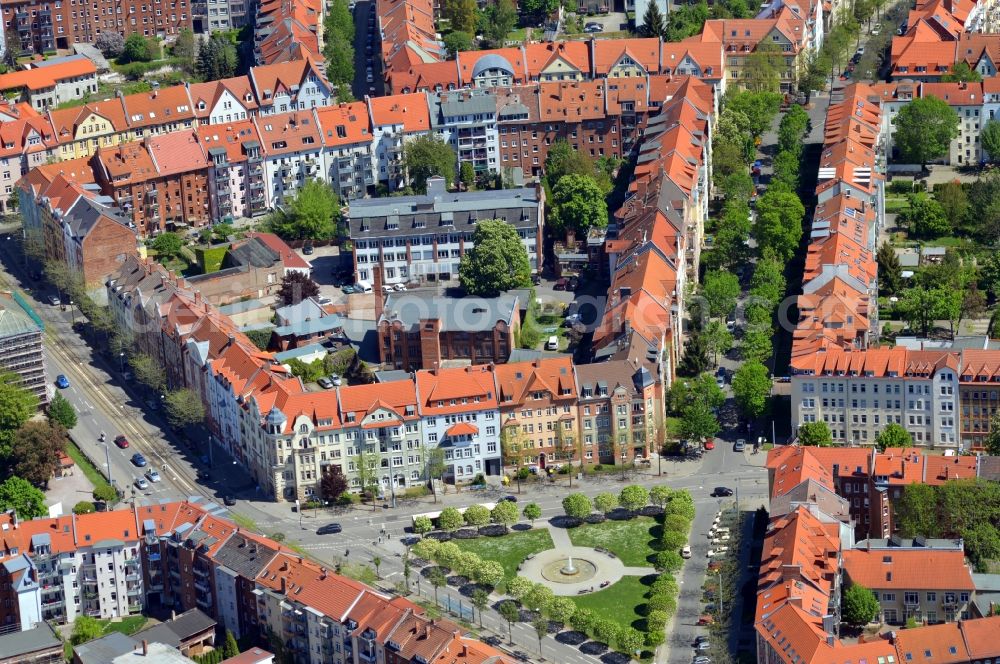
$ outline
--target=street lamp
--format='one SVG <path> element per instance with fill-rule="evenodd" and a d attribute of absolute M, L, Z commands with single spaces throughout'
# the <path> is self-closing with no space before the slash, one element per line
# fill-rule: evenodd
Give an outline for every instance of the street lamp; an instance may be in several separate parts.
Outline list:
<path fill-rule="evenodd" d="M 112 467 L 110 463 L 110 454 L 109 447 L 107 443 L 102 443 L 105 448 L 106 456 L 106 463 L 108 470 L 108 479 L 110 484 L 114 487 L 114 480 L 112 476 Z"/>

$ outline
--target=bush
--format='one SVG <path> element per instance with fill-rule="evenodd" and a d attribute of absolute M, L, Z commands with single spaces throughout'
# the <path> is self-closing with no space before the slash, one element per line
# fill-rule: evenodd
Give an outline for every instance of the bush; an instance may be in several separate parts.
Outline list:
<path fill-rule="evenodd" d="M 647 627 L 650 632 L 662 632 L 663 627 L 669 618 L 667 612 L 661 609 L 651 610 L 647 616 Z"/>
<path fill-rule="evenodd" d="M 591 610 L 584 608 L 577 608 L 570 620 L 570 624 L 574 629 L 588 634 L 594 626 L 596 618 Z"/>
<path fill-rule="evenodd" d="M 690 522 L 683 514 L 670 514 L 664 517 L 663 526 L 665 532 L 687 533 L 690 527 Z"/>
<path fill-rule="evenodd" d="M 667 531 L 662 536 L 660 540 L 661 549 L 664 551 L 677 551 L 683 547 L 687 542 L 687 535 L 681 532 Z"/>
<path fill-rule="evenodd" d="M 92 502 L 88 501 L 79 501 L 73 508 L 73 513 L 78 515 L 91 513 L 95 511 L 95 508 Z"/>
<path fill-rule="evenodd" d="M 913 180 L 897 178 L 894 178 L 889 186 L 890 193 L 903 194 L 908 194 L 913 192 L 914 186 Z"/>
<path fill-rule="evenodd" d="M 660 574 L 653 583 L 650 590 L 650 595 L 661 594 L 665 593 L 675 595 L 679 592 L 679 587 L 675 578 L 669 574 Z"/>
<path fill-rule="evenodd" d="M 118 495 L 116 489 L 109 485 L 105 484 L 97 487 L 93 490 L 93 496 L 95 500 L 103 502 L 112 502 L 118 499 Z"/>
<path fill-rule="evenodd" d="M 671 594 L 665 593 L 659 593 L 650 597 L 647 604 L 647 608 L 650 614 L 661 611 L 666 613 L 668 617 L 676 611 L 677 605 L 676 597 Z"/>
<path fill-rule="evenodd" d="M 646 632 L 645 637 L 645 644 L 647 648 L 655 649 L 664 643 L 665 639 L 664 630 L 660 629 Z"/>
<path fill-rule="evenodd" d="M 676 550 L 665 550 L 656 555 L 655 565 L 657 569 L 671 573 L 678 571 L 683 565 L 683 560 L 680 555 Z"/>

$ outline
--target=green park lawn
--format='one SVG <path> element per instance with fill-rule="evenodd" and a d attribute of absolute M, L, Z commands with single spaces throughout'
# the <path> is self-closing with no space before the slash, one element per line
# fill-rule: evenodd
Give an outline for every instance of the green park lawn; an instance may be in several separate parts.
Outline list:
<path fill-rule="evenodd" d="M 626 521 L 609 520 L 596 524 L 585 524 L 567 531 L 574 546 L 595 547 L 602 547 L 612 552 L 621 559 L 626 566 L 652 566 L 648 558 L 657 551 L 652 547 L 656 539 L 654 533 L 659 534 L 661 527 L 653 518 L 640 516 Z"/>
<path fill-rule="evenodd" d="M 633 576 L 624 576 L 621 580 L 603 590 L 588 594 L 570 597 L 579 607 L 588 609 L 601 618 L 610 619 L 624 626 L 629 626 L 639 628 L 643 626 L 644 616 L 640 612 L 646 603 L 645 595 L 648 591 L 648 587 L 641 582 L 641 577 Z"/>
<path fill-rule="evenodd" d="M 477 554 L 484 560 L 489 560 L 498 562 L 503 566 L 507 580 L 516 576 L 518 567 L 528 555 L 555 547 L 547 529 L 534 529 L 529 531 L 516 531 L 500 537 L 481 537 L 474 539 L 455 539 L 451 540 L 463 550 Z"/>

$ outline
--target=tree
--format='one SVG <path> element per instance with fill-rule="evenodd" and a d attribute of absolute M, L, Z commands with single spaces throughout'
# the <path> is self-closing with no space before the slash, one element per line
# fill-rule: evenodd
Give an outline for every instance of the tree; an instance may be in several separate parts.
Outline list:
<path fill-rule="evenodd" d="M 348 491 L 349 486 L 346 476 L 329 465 L 323 472 L 320 485 L 321 494 L 324 500 L 330 502 L 336 501 Z M 418 532 L 416 520 L 414 520 L 414 531 L 423 534 Z"/>
<path fill-rule="evenodd" d="M 469 294 L 488 297 L 494 297 L 500 293 L 516 288 L 531 287 L 531 267 L 526 249 L 514 227 L 502 220 L 478 221 L 473 234 L 473 247 L 467 250 L 459 265 L 459 278 L 463 287 Z"/>
<path fill-rule="evenodd" d="M 940 77 L 940 82 L 982 82 L 982 76 L 978 71 L 974 69 L 967 63 L 962 60 L 953 64 L 950 72 L 945 74 Z"/>
<path fill-rule="evenodd" d="M 522 597 L 522 604 L 531 610 L 542 613 L 546 612 L 547 608 L 555 596 L 553 591 L 547 586 L 540 583 L 534 583 L 529 591 Z"/>
<path fill-rule="evenodd" d="M 487 525 L 490 521 L 490 512 L 488 508 L 482 505 L 474 504 L 466 508 L 464 515 L 465 522 L 471 526 L 478 527 Z"/>
<path fill-rule="evenodd" d="M 156 253 L 158 257 L 168 259 L 177 257 L 180 255 L 184 245 L 184 241 L 177 233 L 171 232 L 164 232 L 157 235 L 150 244 L 150 248 Z"/>
<path fill-rule="evenodd" d="M 733 336 L 722 321 L 714 320 L 708 323 L 702 333 L 707 352 L 711 353 L 713 357 L 713 364 L 718 365 L 718 355 L 727 353 L 732 348 L 734 341 Z"/>
<path fill-rule="evenodd" d="M 499 606 L 497 610 L 500 615 L 508 624 L 510 644 L 513 644 L 512 631 L 513 623 L 520 619 L 520 611 L 517 605 L 511 601 L 504 601 Z"/>
<path fill-rule="evenodd" d="M 657 37 L 663 39 L 666 34 L 666 23 L 657 2 L 649 2 L 648 7 L 643 17 L 641 32 L 643 37 Z"/>
<path fill-rule="evenodd" d="M 827 423 L 822 421 L 804 423 L 798 427 L 798 443 L 804 446 L 832 446 L 832 433 Z"/>
<path fill-rule="evenodd" d="M 521 11 L 535 18 L 543 18 L 547 17 L 558 9 L 560 4 L 559 0 L 523 0 L 519 4 Z"/>
<path fill-rule="evenodd" d="M 239 60 L 236 47 L 224 34 L 213 34 L 199 49 L 195 68 L 198 74 L 203 80 L 210 81 L 232 77 L 236 71 Z"/>
<path fill-rule="evenodd" d="M 756 206 L 757 216 L 755 235 L 761 246 L 772 250 L 779 259 L 788 260 L 796 252 L 802 233 L 802 222 L 805 210 L 800 198 L 793 192 L 772 189 L 759 198 Z"/>
<path fill-rule="evenodd" d="M 503 566 L 496 561 L 487 560 L 478 566 L 474 575 L 475 579 L 478 583 L 496 588 L 504 579 L 505 573 Z"/>
<path fill-rule="evenodd" d="M 121 33 L 112 31 L 102 31 L 97 37 L 95 41 L 95 46 L 106 58 L 111 59 L 117 58 L 123 53 L 125 46 L 125 40 Z"/>
<path fill-rule="evenodd" d="M 716 416 L 708 405 L 702 402 L 697 402 L 687 406 L 682 410 L 680 424 L 678 428 L 678 435 L 685 439 L 697 441 L 713 436 L 721 429 Z"/>
<path fill-rule="evenodd" d="M 78 420 L 76 412 L 73 406 L 59 393 L 57 393 L 50 402 L 47 409 L 47 415 L 50 422 L 55 423 L 68 430 L 76 426 Z"/>
<path fill-rule="evenodd" d="M 684 352 L 678 367 L 678 373 L 685 376 L 696 376 L 704 372 L 709 367 L 708 348 L 706 340 L 701 333 L 692 331 L 685 342 L 684 347 Z"/>
<path fill-rule="evenodd" d="M 658 553 L 656 557 L 656 568 L 664 572 L 673 573 L 679 570 L 683 565 L 683 559 L 676 550 L 666 550 Z"/>
<path fill-rule="evenodd" d="M 15 374 L 0 374 L 0 456 L 4 456 L 9 453 L 8 447 L 15 432 L 34 415 L 38 407 L 38 399 L 30 392 L 22 388 L 19 384 L 20 380 Z"/>
<path fill-rule="evenodd" d="M 989 573 L 991 561 L 1000 559 L 1000 531 L 990 523 L 979 523 L 963 531 L 963 541 L 966 554 L 975 566 L 977 572 Z"/>
<path fill-rule="evenodd" d="M 90 501 L 79 501 L 73 508 L 73 513 L 78 515 L 87 514 L 95 512 L 94 504 Z"/>
<path fill-rule="evenodd" d="M 205 417 L 205 410 L 203 402 L 196 392 L 189 388 L 182 388 L 167 392 L 164 401 L 167 419 L 171 426 L 181 428 L 202 422 Z"/>
<path fill-rule="evenodd" d="M 609 492 L 601 492 L 594 497 L 594 505 L 597 510 L 603 514 L 607 515 L 618 507 L 618 497 Z"/>
<path fill-rule="evenodd" d="M 668 396 L 668 402 L 671 412 L 679 414 L 688 406 L 697 402 L 702 402 L 710 408 L 720 408 L 725 401 L 725 396 L 714 377 L 706 372 L 693 379 L 684 379 L 675 381 L 671 386 Z"/>
<path fill-rule="evenodd" d="M 337 194 L 331 189 L 329 185 L 318 180 L 308 180 L 300 187 L 291 200 L 287 202 L 286 209 L 278 209 L 268 218 L 268 225 L 273 232 L 285 239 L 304 239 L 323 240 L 333 237 L 335 230 L 334 216 L 338 214 L 339 207 Z"/>
<path fill-rule="evenodd" d="M 894 423 L 888 423 L 884 429 L 879 432 L 875 439 L 875 445 L 879 452 L 883 452 L 889 448 L 908 448 L 913 446 L 912 436 L 901 425 Z"/>
<path fill-rule="evenodd" d="M 621 630 L 616 639 L 617 650 L 633 658 L 637 658 L 645 641 L 643 634 L 633 627 L 629 626 Z"/>
<path fill-rule="evenodd" d="M 80 645 L 103 636 L 103 627 L 95 618 L 85 615 L 81 615 L 76 618 L 73 624 L 73 629 L 70 638 L 71 645 Z"/>
<path fill-rule="evenodd" d="M 479 614 L 479 622 L 481 629 L 483 625 L 482 618 L 482 614 L 489 603 L 489 595 L 483 588 L 476 588 L 473 592 L 471 599 L 473 605 Z"/>
<path fill-rule="evenodd" d="M 946 154 L 953 139 L 958 136 L 959 115 L 943 100 L 933 96 L 927 96 L 912 101 L 901 108 L 892 122 L 895 126 L 894 141 L 903 162 L 923 165 Z"/>
<path fill-rule="evenodd" d="M 416 534 L 423 535 L 433 530 L 433 524 L 429 517 L 419 516 L 413 519 L 413 529 Z"/>
<path fill-rule="evenodd" d="M 1000 160 L 1000 120 L 991 118 L 986 122 L 981 131 L 980 140 L 983 148 L 988 154 L 992 161 L 996 161 Z"/>
<path fill-rule="evenodd" d="M 464 161 L 460 163 L 460 180 L 465 189 L 470 191 L 475 189 L 476 175 L 472 162 Z"/>
<path fill-rule="evenodd" d="M 434 590 L 434 597 L 435 605 L 438 605 L 438 589 L 446 585 L 447 581 L 446 577 L 440 567 L 433 567 L 428 574 L 428 580 Z"/>
<path fill-rule="evenodd" d="M 919 287 L 915 287 L 904 290 L 896 306 L 897 311 L 911 329 L 925 337 L 929 335 L 936 320 L 956 320 L 960 312 L 961 299 L 962 293 L 948 288 L 936 288 L 930 289 Z"/>
<path fill-rule="evenodd" d="M 375 569 L 377 579 L 381 579 L 380 574 L 380 568 L 382 561 L 379 556 L 372 557 L 372 564 Z"/>
<path fill-rule="evenodd" d="M 574 493 L 565 497 L 562 501 L 562 505 L 566 515 L 574 519 L 583 520 L 592 514 L 594 507 L 592 500 L 586 495 L 579 493 Z"/>
<path fill-rule="evenodd" d="M 906 224 L 913 235 L 923 238 L 935 238 L 949 234 L 951 229 L 943 208 L 940 203 L 923 192 L 919 192 L 908 195 L 909 206 L 900 216 L 901 221 Z"/>
<path fill-rule="evenodd" d="M 768 370 L 764 365 L 758 362 L 747 362 L 740 367 L 735 374 L 732 381 L 732 387 L 737 404 L 741 411 L 749 418 L 755 419 L 765 412 L 772 385 Z"/>
<path fill-rule="evenodd" d="M 432 491 L 435 504 L 437 496 L 434 481 L 440 479 L 443 475 L 447 467 L 444 450 L 440 447 L 428 448 L 425 447 L 424 451 L 427 465 L 426 470 L 428 478 L 431 482 Z"/>
<path fill-rule="evenodd" d="M 12 474 L 25 480 L 36 486 L 45 487 L 52 476 L 59 466 L 58 454 L 64 449 L 66 440 L 66 431 L 60 424 L 37 420 L 26 422 L 14 435 L 10 455 L 8 459 Z"/>
<path fill-rule="evenodd" d="M 48 511 L 45 505 L 45 494 L 22 477 L 12 476 L 0 484 L 0 511 L 14 509 L 19 519 L 28 520 L 47 515 Z"/>
<path fill-rule="evenodd" d="M 721 317 L 731 312 L 734 308 L 741 289 L 739 281 L 734 273 L 723 271 L 713 271 L 705 274 L 702 285 L 702 294 L 708 302 L 710 315 L 717 317 Z"/>
<path fill-rule="evenodd" d="M 617 639 L 621 629 L 618 623 L 610 619 L 604 618 L 600 618 L 595 621 L 593 628 L 595 638 L 609 645 Z"/>
<path fill-rule="evenodd" d="M 448 52 L 449 56 L 453 58 L 458 53 L 468 51 L 472 51 L 474 47 L 472 35 L 469 33 L 461 31 L 453 31 L 443 37 L 443 42 Z"/>
<path fill-rule="evenodd" d="M 154 52 L 149 41 L 138 32 L 134 32 L 125 39 L 124 48 L 119 60 L 123 64 L 134 62 L 148 62 L 152 60 L 156 54 Z"/>
<path fill-rule="evenodd" d="M 463 526 L 465 521 L 463 516 L 459 510 L 453 507 L 447 507 L 439 513 L 438 522 L 440 529 L 447 531 L 453 531 Z"/>
<path fill-rule="evenodd" d="M 534 502 L 526 504 L 522 512 L 523 516 L 533 524 L 535 520 L 541 517 L 542 511 L 539 505 Z"/>
<path fill-rule="evenodd" d="M 467 32 L 471 34 L 475 32 L 477 21 L 477 3 L 473 0 L 448 0 L 444 5 L 443 9 L 444 16 L 449 19 L 452 29 Z"/>
<path fill-rule="evenodd" d="M 277 294 L 279 300 L 284 306 L 295 305 L 306 299 L 317 296 L 320 293 L 318 284 L 305 272 L 294 270 L 285 273 L 281 280 L 281 285 Z"/>
<path fill-rule="evenodd" d="M 878 617 L 880 610 L 880 604 L 874 592 L 864 586 L 853 582 L 843 593 L 841 604 L 843 619 L 849 624 L 860 627 L 874 621 Z"/>
<path fill-rule="evenodd" d="M 434 176 L 440 176 L 444 178 L 447 186 L 451 186 L 455 179 L 456 171 L 456 154 L 449 145 L 437 137 L 428 135 L 419 137 L 404 144 L 404 161 L 412 188 L 416 191 L 422 193 L 426 191 L 427 180 Z M 474 6 L 476 0 L 471 0 Z"/>
<path fill-rule="evenodd" d="M 334 85 L 350 85 L 354 75 L 354 50 L 352 41 L 339 34 L 335 33 L 325 40 L 324 52 L 327 62 L 327 77 Z"/>
<path fill-rule="evenodd" d="M 491 43 L 497 47 L 503 46 L 507 36 L 516 25 L 517 21 L 517 10 L 511 0 L 499 0 L 496 2 L 488 4 L 483 13 L 487 23 L 483 34 Z"/>
<path fill-rule="evenodd" d="M 880 293 L 890 296 L 896 294 L 901 289 L 902 283 L 902 269 L 897 255 L 891 245 L 887 242 L 883 242 L 879 247 L 877 254 L 879 289 Z"/>
<path fill-rule="evenodd" d="M 517 507 L 512 501 L 502 500 L 494 506 L 490 515 L 493 522 L 497 524 L 502 525 L 506 528 L 518 521 L 519 516 Z"/>
<path fill-rule="evenodd" d="M 990 431 L 984 443 L 987 454 L 991 456 L 1000 456 L 1000 410 L 996 410 L 991 418 L 990 425 Z"/>
<path fill-rule="evenodd" d="M 578 175 L 590 177 L 598 181 L 598 172 L 594 160 L 582 151 L 576 149 L 565 139 L 558 139 L 551 145 L 544 166 L 546 185 L 552 190 L 565 175 Z"/>
<path fill-rule="evenodd" d="M 519 576 L 516 576 L 506 582 L 506 590 L 508 595 L 519 601 L 534 587 L 534 583 L 523 577 Z"/>
<path fill-rule="evenodd" d="M 178 34 L 173 46 L 172 53 L 174 57 L 179 59 L 181 66 L 185 72 L 191 73 L 195 71 L 196 44 L 193 31 L 189 28 L 184 28 Z"/>
<path fill-rule="evenodd" d="M 231 631 L 226 629 L 225 640 L 222 650 L 222 657 L 226 659 L 238 656 L 240 653 L 239 647 L 235 637 Z"/>
<path fill-rule="evenodd" d="M 112 502 L 118 499 L 118 495 L 117 490 L 109 484 L 98 485 L 93 491 L 92 495 L 95 500 L 99 502 Z"/>
<path fill-rule="evenodd" d="M 969 199 L 964 187 L 958 181 L 953 181 L 942 184 L 935 193 L 935 198 L 952 228 L 956 228 L 962 223 L 969 209 Z"/>
<path fill-rule="evenodd" d="M 585 175 L 569 174 L 562 177 L 553 188 L 553 209 L 548 221 L 552 226 L 554 232 L 574 231 L 579 235 L 585 235 L 590 228 L 605 228 L 608 223 L 608 212 L 605 194 L 594 178 Z"/>
<path fill-rule="evenodd" d="M 777 92 L 780 86 L 781 74 L 785 67 L 784 62 L 785 55 L 780 46 L 769 42 L 760 42 L 747 58 L 743 73 L 743 87 L 752 92 Z"/>
<path fill-rule="evenodd" d="M 540 612 L 532 621 L 532 626 L 538 639 L 539 651 L 540 655 L 542 655 L 542 640 L 546 635 L 548 631 L 548 621 Z"/>
<path fill-rule="evenodd" d="M 756 138 L 762 135 L 771 125 L 773 119 L 779 111 L 783 99 L 782 95 L 774 92 L 756 92 L 735 90 L 727 94 L 724 103 L 726 111 L 742 113 L 747 119 L 749 123 L 748 129 L 752 137 Z"/>
<path fill-rule="evenodd" d="M 649 503 L 650 493 L 645 487 L 637 485 L 632 485 L 622 489 L 618 497 L 618 503 L 626 510 L 630 512 L 636 512 L 640 510 Z"/>
<path fill-rule="evenodd" d="M 354 20 L 350 6 L 347 0 L 333 0 L 328 5 L 324 25 L 325 34 L 329 35 L 336 34 L 349 41 L 353 40 L 355 36 L 355 29 Z"/>
<path fill-rule="evenodd" d="M 653 504 L 661 508 L 662 508 L 669 502 L 672 491 L 668 486 L 658 485 L 650 488 L 650 499 Z"/>

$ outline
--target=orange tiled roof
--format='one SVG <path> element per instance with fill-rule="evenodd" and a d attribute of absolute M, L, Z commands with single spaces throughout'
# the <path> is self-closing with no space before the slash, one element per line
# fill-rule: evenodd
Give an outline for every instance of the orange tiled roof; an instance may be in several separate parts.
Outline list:
<path fill-rule="evenodd" d="M 24 88 L 34 91 L 55 87 L 58 82 L 82 76 L 96 75 L 96 68 L 90 60 L 83 57 L 69 59 L 65 62 L 8 73 L 0 76 L 0 90 L 8 90 Z"/>
<path fill-rule="evenodd" d="M 347 104 L 343 104 L 317 109 L 317 115 L 322 135 L 323 144 L 328 147 L 345 146 L 373 140 L 367 106 L 364 102 L 354 102 Z"/>
<path fill-rule="evenodd" d="M 509 407 L 523 405 L 531 392 L 547 392 L 554 400 L 567 399 L 575 399 L 577 395 L 577 387 L 571 358 L 566 357 L 545 358 L 527 362 L 510 363 L 497 365 L 495 369 L 498 394 L 501 407 Z"/>
<path fill-rule="evenodd" d="M 627 56 L 640 65 L 649 74 L 659 74 L 661 65 L 660 58 L 661 44 L 658 38 L 633 38 L 631 39 L 595 39 L 591 41 L 593 49 L 594 71 L 597 76 L 606 76 L 610 71 L 623 57 Z"/>
<path fill-rule="evenodd" d="M 536 42 L 525 44 L 523 48 L 524 60 L 528 78 L 532 80 L 538 80 L 542 72 L 552 63 L 560 59 L 577 70 L 585 77 L 589 78 L 591 70 L 590 43 L 585 41 L 569 40 L 554 42 Z"/>
<path fill-rule="evenodd" d="M 487 365 L 474 365 L 467 367 L 417 371 L 415 376 L 417 392 L 420 396 L 420 412 L 425 415 L 436 414 L 444 415 L 463 412 L 469 412 L 497 406 L 497 400 L 494 371 Z"/>
<path fill-rule="evenodd" d="M 208 164 L 207 153 L 194 130 L 170 133 L 145 139 L 147 148 L 159 175 L 163 177 L 207 168 Z"/>
<path fill-rule="evenodd" d="M 261 142 L 255 123 L 250 119 L 237 121 L 214 125 L 202 124 L 197 130 L 197 135 L 206 153 L 211 149 L 221 147 L 226 150 L 227 161 L 231 163 L 238 163 L 246 160 L 246 154 L 242 148 L 245 143 L 254 141 Z"/>
<path fill-rule="evenodd" d="M 426 95 L 422 93 L 411 93 L 380 97 L 369 98 L 369 104 L 373 121 L 376 126 L 395 125 L 402 125 L 405 131 L 410 132 L 428 131 L 430 127 L 430 114 Z"/>

